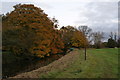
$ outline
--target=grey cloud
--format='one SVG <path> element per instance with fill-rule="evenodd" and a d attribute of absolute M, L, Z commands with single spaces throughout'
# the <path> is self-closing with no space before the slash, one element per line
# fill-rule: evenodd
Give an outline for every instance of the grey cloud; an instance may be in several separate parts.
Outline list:
<path fill-rule="evenodd" d="M 84 20 L 78 20 L 74 23 L 80 24 L 81 23 L 85 23 L 92 28 L 97 31 L 101 30 L 100 31 L 108 32 L 113 30 L 115 30 L 113 31 L 118 30 L 117 27 L 117 23 L 116 23 L 111 20 L 117 20 L 118 17 L 117 12 L 118 14 L 117 9 L 118 11 L 117 7 L 118 9 L 117 3 L 113 2 L 90 2 L 92 3 L 87 3 L 89 4 L 85 5 L 82 12 L 80 12 L 80 16 L 78 17 L 83 17 L 83 16 L 87 18 L 86 20 L 82 19 Z"/>
<path fill-rule="evenodd" d="M 54 7 L 46 3 L 40 2 L 36 3 L 38 2 L 34 2 L 34 4 L 38 7 L 40 7 L 48 9 L 52 9 Z"/>

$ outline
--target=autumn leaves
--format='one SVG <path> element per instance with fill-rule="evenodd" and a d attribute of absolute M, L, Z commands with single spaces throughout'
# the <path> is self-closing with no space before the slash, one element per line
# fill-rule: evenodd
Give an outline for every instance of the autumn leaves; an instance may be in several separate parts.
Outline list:
<path fill-rule="evenodd" d="M 14 6 L 15 10 L 10 13 L 3 16 L 2 15 L 3 22 L 2 20 L 3 26 L 3 50 L 6 50 L 11 52 L 19 56 L 36 56 L 42 58 L 46 57 L 44 56 L 49 56 L 53 54 L 61 53 L 71 47 L 79 47 L 77 48 L 83 47 L 87 45 L 87 40 L 83 34 L 72 26 L 62 27 L 60 30 L 54 29 L 57 28 L 56 22 L 55 18 L 54 20 L 50 20 L 47 16 L 47 14 L 45 14 L 41 8 L 38 8 L 33 5 L 29 4 L 31 5 L 22 4 L 24 5 L 19 4 Z"/>

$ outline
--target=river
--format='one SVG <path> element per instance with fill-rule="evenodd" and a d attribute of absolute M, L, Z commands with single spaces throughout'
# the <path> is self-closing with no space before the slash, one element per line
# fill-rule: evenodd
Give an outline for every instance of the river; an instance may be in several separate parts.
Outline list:
<path fill-rule="evenodd" d="M 64 54 L 60 54 L 58 55 L 52 55 L 49 57 L 47 57 L 43 59 L 30 60 L 26 60 L 18 61 L 12 63 L 6 64 L 2 64 L 2 78 L 6 78 L 14 76 L 18 74 L 30 71 L 34 70 L 47 65 L 56 60 L 62 57 L 63 55 L 64 57 Z"/>

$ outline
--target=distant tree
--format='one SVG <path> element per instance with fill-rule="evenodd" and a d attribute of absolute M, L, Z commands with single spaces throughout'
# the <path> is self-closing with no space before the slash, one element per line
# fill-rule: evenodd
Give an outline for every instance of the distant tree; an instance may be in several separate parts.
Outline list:
<path fill-rule="evenodd" d="M 87 26 L 80 26 L 79 25 L 78 30 L 84 34 L 88 40 L 89 44 L 93 41 L 92 37 L 93 33 L 92 34 L 92 29 Z"/>
<path fill-rule="evenodd" d="M 116 41 L 114 39 L 110 38 L 108 40 L 108 44 L 107 44 L 109 48 L 113 48 L 116 47 Z"/>
<path fill-rule="evenodd" d="M 115 40 L 116 42 L 117 40 L 117 33 L 115 32 L 110 32 L 110 33 L 109 37 Z"/>
<path fill-rule="evenodd" d="M 117 35 L 118 34 L 111 32 L 109 36 L 110 38 L 109 37 L 107 46 L 110 48 L 118 47 L 117 46 Z"/>
<path fill-rule="evenodd" d="M 108 42 L 102 42 L 101 47 L 103 48 L 107 48 L 108 46 L 107 47 Z"/>
<path fill-rule="evenodd" d="M 120 49 L 120 37 L 117 42 L 117 45 Z"/>
<path fill-rule="evenodd" d="M 101 48 L 102 39 L 104 39 L 104 33 L 102 32 L 94 32 L 93 35 L 94 42 L 95 48 Z"/>
<path fill-rule="evenodd" d="M 111 31 L 109 36 L 112 40 L 114 36 L 113 32 L 112 33 Z"/>
<path fill-rule="evenodd" d="M 117 33 L 115 31 L 114 35 L 114 39 L 117 43 Z"/>

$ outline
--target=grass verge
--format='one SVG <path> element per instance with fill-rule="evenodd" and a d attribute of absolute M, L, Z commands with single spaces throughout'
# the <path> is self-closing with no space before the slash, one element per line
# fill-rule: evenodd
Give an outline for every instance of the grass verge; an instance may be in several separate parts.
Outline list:
<path fill-rule="evenodd" d="M 76 51 L 80 54 L 75 54 L 78 56 L 76 57 L 72 57 L 77 59 L 74 59 L 74 61 L 66 67 L 62 69 L 54 69 L 51 71 L 45 74 L 43 74 L 39 77 L 42 78 L 117 78 L 118 76 L 118 49 L 88 49 L 87 52 L 87 59 L 85 62 L 84 57 L 84 52 L 85 51 L 81 50 Z M 60 64 L 59 66 L 61 66 Z"/>

